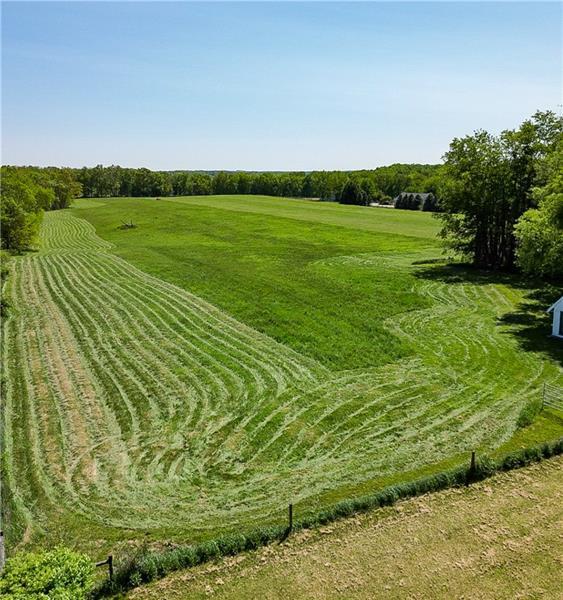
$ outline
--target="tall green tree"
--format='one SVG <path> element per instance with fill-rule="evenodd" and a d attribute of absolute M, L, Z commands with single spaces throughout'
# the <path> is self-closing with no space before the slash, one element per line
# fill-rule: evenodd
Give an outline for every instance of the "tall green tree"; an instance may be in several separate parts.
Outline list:
<path fill-rule="evenodd" d="M 82 194 L 82 185 L 76 181 L 71 170 L 65 168 L 61 169 L 56 169 L 52 174 L 47 184 L 53 191 L 54 197 L 50 207 L 51 210 L 68 208 L 74 199 Z M 117 178 L 113 188 L 118 194 L 119 188 L 118 179 Z"/>
<path fill-rule="evenodd" d="M 31 247 L 35 244 L 43 211 L 69 207 L 75 196 L 81 194 L 82 187 L 75 179 L 72 170 L 68 169 L 3 166 L 1 170 L 1 182 L 2 200 L 0 206 L 0 220 L 2 248 L 18 252 L 22 251 Z"/>
<path fill-rule="evenodd" d="M 28 249 L 35 243 L 38 233 L 43 208 L 42 204 L 52 198 L 53 194 L 39 188 L 24 171 L 16 168 L 2 167 L 2 200 L 0 204 L 0 227 L 2 248 L 18 252 Z"/>
<path fill-rule="evenodd" d="M 441 235 L 451 249 L 471 259 L 476 266 L 499 269 L 509 269 L 514 266 L 516 251 L 515 224 L 525 211 L 534 206 L 536 202 L 532 193 L 533 186 L 541 182 L 539 165 L 553 151 L 563 130 L 563 121 L 552 112 L 538 112 L 517 130 L 504 132 L 499 136 L 494 136 L 484 131 L 478 131 L 473 135 L 453 140 L 446 155 L 440 194 L 440 205 L 444 212 L 439 216 L 443 223 Z"/>
<path fill-rule="evenodd" d="M 518 221 L 515 227 L 515 235 L 517 242 L 517 257 L 518 263 L 524 272 L 528 274 L 556 279 L 563 279 L 563 142 L 559 142 L 559 146 L 546 161 L 545 168 L 543 172 L 546 180 L 544 185 L 534 188 L 532 192 L 534 198 L 537 202 L 538 207 L 526 211 Z"/>
<path fill-rule="evenodd" d="M 349 179 L 344 186 L 341 192 L 339 201 L 342 204 L 365 205 L 366 201 L 366 196 L 364 191 L 359 183 L 353 179 Z"/>
<path fill-rule="evenodd" d="M 368 204 L 375 201 L 383 195 L 376 187 L 372 179 L 368 177 L 361 177 L 358 183 L 362 191 L 363 195 L 364 204 Z"/>
<path fill-rule="evenodd" d="M 444 224 L 440 234 L 446 241 L 447 246 L 455 252 L 470 258 L 478 267 L 506 267 L 511 265 L 511 255 L 506 255 L 507 239 L 512 233 L 513 224 L 507 222 L 509 211 L 508 181 L 509 177 L 508 165 L 504 157 L 502 145 L 499 139 L 484 131 L 478 131 L 474 135 L 453 140 L 445 157 L 445 177 L 441 190 L 442 206 L 445 212 L 439 216 Z"/>

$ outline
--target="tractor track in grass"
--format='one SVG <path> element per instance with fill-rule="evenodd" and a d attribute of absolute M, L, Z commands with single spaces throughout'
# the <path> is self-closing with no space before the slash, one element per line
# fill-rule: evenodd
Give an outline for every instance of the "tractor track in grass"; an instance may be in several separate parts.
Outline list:
<path fill-rule="evenodd" d="M 5 327 L 7 394 L 4 402 L 5 476 L 20 527 L 38 533 L 47 528 L 51 512 L 62 509 L 109 529 L 136 531 L 169 530 L 204 533 L 222 523 L 227 527 L 260 522 L 278 513 L 287 502 L 310 501 L 329 490 L 428 464 L 473 448 L 494 448 L 511 437 L 521 410 L 545 381 L 562 383 L 561 367 L 519 350 L 514 340 L 502 332 L 497 320 L 520 300 L 518 292 L 504 285 L 418 281 L 416 290 L 432 300 L 432 307 L 401 314 L 386 321 L 389 331 L 416 349 L 416 357 L 372 369 L 331 373 L 327 368 L 247 326 L 193 294 L 147 274 L 111 253 L 112 245 L 97 236 L 92 225 L 64 210 L 45 214 L 39 252 L 14 260 L 10 289 L 14 310 Z M 411 269 L 406 256 L 362 256 L 322 260 L 321 268 L 349 261 L 362 268 L 384 261 L 392 268 Z"/>

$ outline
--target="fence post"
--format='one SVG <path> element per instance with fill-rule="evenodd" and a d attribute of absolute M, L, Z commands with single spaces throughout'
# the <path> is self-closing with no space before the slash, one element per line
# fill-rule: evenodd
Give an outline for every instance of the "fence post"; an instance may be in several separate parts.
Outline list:
<path fill-rule="evenodd" d="M 0 572 L 3 569 L 5 561 L 4 539 L 4 536 L 3 531 L 0 531 Z"/>
<path fill-rule="evenodd" d="M 290 503 L 288 507 L 288 533 L 292 531 L 293 529 L 293 504 Z"/>
<path fill-rule="evenodd" d="M 468 479 L 471 480 L 474 478 L 476 471 L 476 452 L 472 450 L 471 454 L 471 458 L 469 471 L 469 475 Z"/>
<path fill-rule="evenodd" d="M 107 559 L 106 560 L 95 563 L 95 567 L 100 567 L 105 565 L 107 564 L 108 565 L 108 569 L 109 579 L 113 580 L 114 573 L 113 562 L 113 555 L 109 555 Z"/>

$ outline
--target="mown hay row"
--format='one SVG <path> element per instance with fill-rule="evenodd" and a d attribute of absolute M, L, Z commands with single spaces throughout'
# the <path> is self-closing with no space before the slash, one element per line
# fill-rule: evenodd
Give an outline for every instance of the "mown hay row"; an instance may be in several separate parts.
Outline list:
<path fill-rule="evenodd" d="M 416 282 L 417 290 L 431 300 L 431 306 L 390 318 L 386 326 L 412 348 L 415 357 L 363 371 L 329 372 L 325 367 L 239 322 L 197 296 L 140 271 L 111 253 L 111 245 L 97 237 L 91 225 L 66 210 L 45 214 L 41 252 L 16 259 L 11 290 L 14 308 L 4 332 L 7 355 L 7 391 L 4 410 L 6 484 L 13 507 L 13 540 L 47 527 L 52 513 L 60 510 L 110 529 L 173 531 L 202 536 L 223 522 L 228 529 L 272 519 L 288 501 L 316 504 L 318 497 L 328 491 L 433 463 L 472 448 L 494 448 L 511 437 L 522 410 L 544 381 L 562 381 L 561 368 L 530 353 L 521 352 L 512 337 L 504 334 L 497 321 L 520 297 L 507 286 Z M 404 256 L 385 256 L 390 268 L 409 268 Z M 374 258 L 363 257 L 355 266 L 369 270 Z M 16 447 L 13 438 L 25 440 Z"/>

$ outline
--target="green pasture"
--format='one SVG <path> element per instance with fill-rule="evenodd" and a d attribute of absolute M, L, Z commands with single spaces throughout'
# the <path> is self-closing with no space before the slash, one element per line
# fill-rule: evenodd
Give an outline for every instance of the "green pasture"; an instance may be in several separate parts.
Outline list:
<path fill-rule="evenodd" d="M 442 256 L 435 236 L 438 222 L 428 213 L 347 206 L 299 200 L 246 196 L 205 196 L 160 200 L 135 198 L 77 202 L 75 212 L 93 224 L 99 235 L 115 245 L 114 252 L 141 269 L 201 296 L 246 323 L 335 370 L 377 366 L 409 353 L 409 349 L 383 326 L 384 319 L 395 314 L 428 306 L 428 300 L 413 290 L 413 274 L 403 267 L 416 260 L 422 261 Z M 398 266 L 390 271 L 388 262 L 372 264 L 368 270 L 360 263 L 330 259 L 374 253 Z M 124 221 L 133 221 L 137 229 L 121 230 L 117 227 Z"/>
<path fill-rule="evenodd" d="M 46 213 L 38 251 L 11 260 L 7 288 L 11 309 L 3 334 L 5 370 L 3 490 L 8 551 L 62 541 L 97 556 L 143 543 L 192 542 L 223 533 L 283 520 L 288 501 L 301 512 L 466 461 L 470 450 L 494 453 L 560 436 L 563 430 L 560 414 L 538 411 L 543 382 L 563 385 L 561 344 L 547 336 L 550 326 L 544 309 L 560 291 L 511 276 L 483 273 L 445 264 L 435 235 L 439 224 L 429 214 L 273 198 L 236 196 L 162 199 L 106 199 L 77 201 L 73 209 Z"/>

